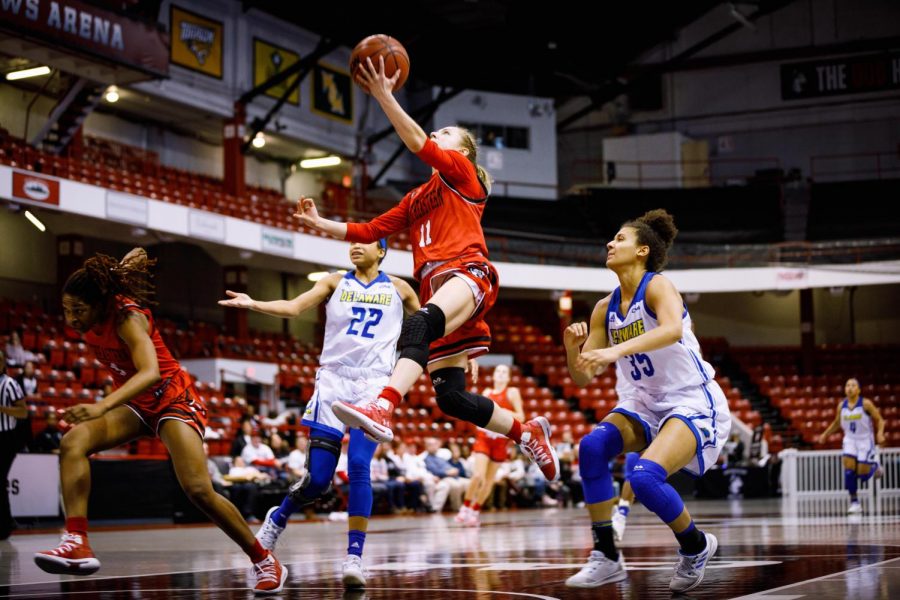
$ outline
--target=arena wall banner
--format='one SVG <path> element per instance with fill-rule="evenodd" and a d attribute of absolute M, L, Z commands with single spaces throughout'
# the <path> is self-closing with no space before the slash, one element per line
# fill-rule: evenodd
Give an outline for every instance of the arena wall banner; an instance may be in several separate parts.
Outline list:
<path fill-rule="evenodd" d="M 294 243 L 293 232 L 266 227 L 261 228 L 261 251 L 293 257 L 294 255 Z"/>
<path fill-rule="evenodd" d="M 60 185 L 58 180 L 40 176 L 30 172 L 13 171 L 13 197 L 17 199 L 39 202 L 45 204 L 60 205 Z"/>
<path fill-rule="evenodd" d="M 0 5 L 0 28 L 18 37 L 27 37 L 57 48 L 61 46 L 75 53 L 109 60 L 138 69 L 155 77 L 168 75 L 168 35 L 152 26 L 76 0 L 29 0 L 3 1 Z"/>
<path fill-rule="evenodd" d="M 883 53 L 870 55 L 846 57 L 798 63 L 784 64 L 780 67 L 782 100 L 790 100 L 838 95 L 865 93 L 894 90 L 900 89 L 900 53 Z"/>
<path fill-rule="evenodd" d="M 221 79 L 223 74 L 223 23 L 196 14 L 176 6 L 173 4 L 170 9 L 171 47 L 170 57 L 172 62 L 180 66 L 214 77 Z"/>
<path fill-rule="evenodd" d="M 59 456 L 55 454 L 30 454 L 26 453 L 17 455 L 13 463 L 6 482 L 13 517 L 54 517 L 59 515 Z"/>
<path fill-rule="evenodd" d="M 253 70 L 254 86 L 258 86 L 300 60 L 299 54 L 254 37 L 253 44 Z M 296 75 L 269 89 L 264 94 L 279 100 L 283 94 L 297 79 Z M 299 106 L 299 85 L 288 97 L 287 102 Z"/>
<path fill-rule="evenodd" d="M 353 123 L 353 88 L 350 73 L 319 63 L 314 68 L 312 74 L 312 106 L 313 112 L 348 123 Z"/>
<path fill-rule="evenodd" d="M 148 199 L 131 194 L 109 191 L 106 197 L 106 214 L 107 218 L 143 226 L 148 225 Z"/>
<path fill-rule="evenodd" d="M 189 235 L 205 239 L 222 242 L 225 241 L 226 234 L 224 217 L 203 211 L 197 210 L 190 210 L 189 215 Z"/>

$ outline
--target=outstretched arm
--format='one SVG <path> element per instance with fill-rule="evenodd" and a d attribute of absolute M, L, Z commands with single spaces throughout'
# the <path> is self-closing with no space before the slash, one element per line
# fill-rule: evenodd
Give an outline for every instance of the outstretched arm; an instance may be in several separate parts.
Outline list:
<path fill-rule="evenodd" d="M 307 310 L 322 303 L 333 292 L 342 276 L 335 273 L 321 279 L 309 290 L 290 300 L 258 301 L 253 299 L 247 294 L 225 290 L 230 299 L 219 300 L 217 304 L 228 307 L 248 309 L 275 317 L 288 318 L 296 317 Z"/>
<path fill-rule="evenodd" d="M 401 139 L 408 149 L 417 154 L 425 144 L 427 137 L 424 131 L 405 111 L 393 95 L 393 90 L 400 75 L 399 68 L 391 78 L 386 77 L 384 73 L 384 58 L 379 55 L 379 63 L 376 67 L 368 57 L 366 63 L 362 63 L 354 75 L 360 83 L 366 87 L 371 95 L 379 104 Z"/>

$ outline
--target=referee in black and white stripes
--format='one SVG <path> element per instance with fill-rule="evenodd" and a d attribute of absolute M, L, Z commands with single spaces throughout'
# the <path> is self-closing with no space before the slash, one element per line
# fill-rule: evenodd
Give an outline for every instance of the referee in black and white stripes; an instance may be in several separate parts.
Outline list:
<path fill-rule="evenodd" d="M 18 419 L 25 419 L 28 414 L 23 392 L 17 382 L 6 374 L 6 357 L 4 351 L 0 349 L 0 478 L 3 484 L 3 488 L 0 492 L 0 540 L 5 540 L 10 536 L 12 529 L 12 521 L 9 498 L 7 487 L 7 478 L 14 459 L 19 449 L 19 441 L 16 430 Z"/>

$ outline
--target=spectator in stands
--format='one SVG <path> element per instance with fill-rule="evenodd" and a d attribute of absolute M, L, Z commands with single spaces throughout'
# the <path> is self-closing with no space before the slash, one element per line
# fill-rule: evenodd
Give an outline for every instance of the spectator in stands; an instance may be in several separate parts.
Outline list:
<path fill-rule="evenodd" d="M 228 480 L 224 477 L 218 462 L 209 456 L 209 444 L 203 443 L 204 451 L 207 456 L 207 469 L 216 492 L 230 500 L 240 511 L 243 517 L 249 522 L 257 521 L 254 512 L 258 490 L 257 482 L 252 479 L 241 479 L 247 477 L 249 473 L 236 471 L 232 474 L 229 467 Z"/>
<path fill-rule="evenodd" d="M 464 461 L 460 444 L 456 442 L 450 442 L 447 446 L 451 453 L 451 457 L 449 460 L 450 465 L 457 469 L 460 477 L 469 478 L 470 476 Z"/>
<path fill-rule="evenodd" d="M 65 532 L 57 549 L 35 553 L 35 562 L 46 572 L 86 575 L 97 571 L 101 565 L 88 544 L 88 499 L 90 492 L 90 455 L 99 450 L 114 447 L 143 435 L 158 435 L 169 452 L 176 476 L 188 497 L 242 548 L 252 562 L 251 579 L 254 592 L 273 593 L 283 588 L 287 573 L 274 556 L 260 545 L 236 507 L 215 491 L 208 473 L 202 439 L 207 419 L 206 409 L 189 376 L 165 346 L 150 310 L 146 308 L 154 291 L 149 279 L 153 263 L 142 248 L 135 248 L 120 261 L 105 255 L 91 257 L 68 278 L 63 287 L 62 306 L 67 325 L 80 333 L 97 358 L 111 373 L 117 388 L 100 403 L 70 405 L 63 416 L 74 427 L 65 434 L 61 445 L 60 470 L 66 521 Z"/>
<path fill-rule="evenodd" d="M 462 503 L 462 498 L 469 483 L 468 479 L 463 478 L 459 470 L 451 465 L 448 460 L 439 456 L 439 450 L 441 450 L 441 443 L 439 439 L 432 437 L 425 439 L 426 455 L 424 459 L 426 467 L 431 474 L 438 478 L 443 485 L 437 487 L 433 508 L 440 513 L 448 499 L 451 510 L 458 510 Z"/>
<path fill-rule="evenodd" d="M 377 495 L 379 491 L 387 496 L 390 513 L 395 514 L 405 511 L 405 491 L 403 483 L 391 477 L 386 456 L 386 448 L 390 446 L 387 444 L 379 444 L 376 450 L 370 466 L 371 470 L 371 480 L 373 489 L 373 493 Z"/>
<path fill-rule="evenodd" d="M 739 434 L 737 433 L 733 433 L 730 440 L 726 445 L 727 461 L 728 466 L 738 466 L 742 464 L 744 460 L 744 456 L 745 446 Z"/>
<path fill-rule="evenodd" d="M 581 474 L 590 517 L 594 547 L 584 568 L 565 582 L 572 587 L 594 587 L 625 579 L 624 561 L 615 544 L 611 518 L 616 495 L 608 462 L 623 452 L 644 451 L 631 476 L 631 485 L 637 499 L 670 527 L 681 549 L 670 585 L 671 592 L 684 593 L 698 586 L 718 545 L 716 537 L 697 528 L 678 493 L 666 480 L 673 473 L 684 468 L 698 477 L 716 462 L 732 425 L 726 397 L 715 380 L 714 368 L 701 358 L 701 350 L 691 326 L 691 319 L 680 294 L 669 280 L 658 273 L 666 266 L 667 254 L 677 233 L 673 217 L 659 208 L 624 224 L 607 246 L 606 266 L 615 273 L 620 287 L 596 304 L 589 323 L 574 323 L 563 332 L 569 371 L 574 382 L 582 387 L 613 364 L 625 383 L 617 388 L 618 404 L 580 443 Z"/>
<path fill-rule="evenodd" d="M 414 489 L 417 482 L 421 487 L 421 492 L 424 496 L 421 501 L 422 508 L 427 512 L 436 512 L 435 505 L 436 491 L 440 480 L 429 472 L 425 466 L 424 458 L 418 455 L 414 445 L 396 439 L 391 443 L 394 447 L 394 459 L 402 468 L 403 476 L 407 482 L 411 483 Z M 447 487 L 446 482 L 442 486 Z"/>
<path fill-rule="evenodd" d="M 24 363 L 23 371 L 15 379 L 23 391 L 26 397 L 29 397 L 37 395 L 37 391 L 38 383 L 36 375 L 35 363 L 29 360 Z"/>
<path fill-rule="evenodd" d="M 499 294 L 499 276 L 488 259 L 481 218 L 491 185 L 489 174 L 477 164 L 477 143 L 472 133 L 459 127 L 445 127 L 428 135 L 404 110 L 392 92 L 397 79 L 385 77 L 383 59 L 376 65 L 369 61 L 356 70 L 354 75 L 380 105 L 406 147 L 434 170 L 429 180 L 404 197 L 400 204 L 368 223 L 345 223 L 320 218 L 313 199 L 301 198 L 295 215 L 302 224 L 338 239 L 366 243 L 409 229 L 411 235 L 415 278 L 419 281 L 424 307 L 404 323 L 399 356 L 387 385 L 373 398 L 358 406 L 337 402 L 334 411 L 345 424 L 365 429 L 369 436 L 382 442 L 392 440 L 391 421 L 394 408 L 427 368 L 431 376 L 439 408 L 446 414 L 503 435 L 522 445 L 530 457 L 539 464 L 549 481 L 558 478 L 558 463 L 550 438 L 550 424 L 543 416 L 521 425 L 510 411 L 501 408 L 489 399 L 467 390 L 465 373 L 468 359 L 487 352 L 491 333 L 484 319 Z M 428 200 L 428 205 L 413 203 L 415 197 Z"/>
<path fill-rule="evenodd" d="M 243 462 L 248 466 L 252 466 L 273 477 L 278 477 L 278 465 L 273 450 L 267 444 L 263 442 L 262 435 L 259 430 L 254 430 L 251 435 L 251 442 L 242 451 L 240 456 Z"/>
<path fill-rule="evenodd" d="M 51 409 L 46 412 L 46 424 L 44 428 L 34 439 L 31 446 L 31 451 L 35 453 L 48 453 L 59 454 L 63 433 L 59 427 L 58 417 L 55 410 Z"/>
<path fill-rule="evenodd" d="M 822 446 L 827 440 L 828 436 L 842 428 L 843 432 L 843 460 L 845 483 L 851 501 L 847 513 L 860 513 L 862 509 L 857 497 L 858 481 L 865 482 L 873 476 L 880 477 L 881 469 L 876 460 L 876 445 L 883 445 L 885 441 L 885 422 L 878 409 L 871 400 L 863 398 L 858 380 L 850 377 L 845 384 L 845 397 L 838 403 L 834 420 L 818 438 L 818 443 Z"/>
<path fill-rule="evenodd" d="M 13 330 L 10 335 L 10 338 L 6 346 L 6 358 L 8 366 L 23 366 L 26 362 L 36 360 L 36 355 L 27 350 L 23 347 L 20 334 L 18 330 Z"/>
<path fill-rule="evenodd" d="M 21 447 L 19 435 L 17 431 L 18 420 L 28 417 L 28 412 L 24 394 L 16 381 L 6 374 L 7 363 L 4 351 L 0 351 L 0 481 L 4 482 L 3 488 L 0 492 L 0 541 L 9 538 L 13 528 L 8 492 L 6 485 L 8 474 L 16 455 Z"/>
<path fill-rule="evenodd" d="M 253 425 L 252 421 L 249 417 L 245 416 L 241 418 L 240 426 L 240 430 L 233 440 L 230 452 L 230 456 L 233 458 L 241 456 L 244 448 L 250 444 L 253 431 Z"/>
<path fill-rule="evenodd" d="M 308 440 L 305 436 L 299 435 L 296 439 L 295 447 L 288 456 L 287 461 L 287 467 L 293 479 L 297 480 L 301 478 L 305 475 L 306 471 L 308 444 Z"/>
<path fill-rule="evenodd" d="M 404 505 L 411 511 L 420 512 L 427 504 L 427 497 L 425 496 L 423 484 L 421 480 L 412 478 L 407 475 L 402 456 L 396 453 L 401 444 L 396 438 L 385 449 L 384 456 L 386 460 L 389 476 L 393 480 L 399 482 L 403 487 L 405 500 Z"/>
<path fill-rule="evenodd" d="M 287 460 L 291 450 L 278 432 L 273 432 L 269 437 L 268 443 L 274 455 L 278 470 L 279 479 L 290 479 L 290 472 L 287 466 Z"/>

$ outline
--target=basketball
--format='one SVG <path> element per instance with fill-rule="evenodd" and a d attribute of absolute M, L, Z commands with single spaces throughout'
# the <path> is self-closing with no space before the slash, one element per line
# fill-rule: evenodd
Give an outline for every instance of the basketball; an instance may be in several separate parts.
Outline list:
<path fill-rule="evenodd" d="M 378 58 L 383 56 L 385 65 L 385 73 L 386 77 L 392 77 L 399 68 L 401 73 L 393 91 L 401 89 L 406 81 L 409 74 L 410 64 L 409 56 L 402 44 L 392 37 L 381 34 L 375 34 L 367 37 L 358 43 L 352 51 L 350 61 L 350 69 L 355 81 L 357 71 L 365 62 L 370 57 L 376 69 L 379 65 Z M 357 82 L 368 94 L 367 87 Z"/>

